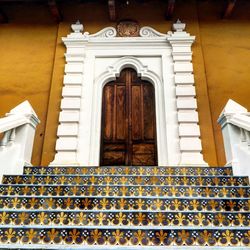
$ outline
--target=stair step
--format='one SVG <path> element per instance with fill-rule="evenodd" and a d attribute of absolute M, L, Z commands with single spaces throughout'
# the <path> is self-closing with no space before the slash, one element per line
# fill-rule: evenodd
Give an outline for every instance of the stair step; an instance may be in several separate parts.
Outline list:
<path fill-rule="evenodd" d="M 0 231 L 7 228 L 18 229 L 22 228 L 23 229 L 76 229 L 93 229 L 104 230 L 111 229 L 118 230 L 116 229 L 125 230 L 161 230 L 159 229 L 166 230 L 196 230 L 205 229 L 198 226 L 187 226 L 183 225 L 177 226 L 169 226 L 171 225 L 163 226 L 149 226 L 143 225 L 145 226 L 136 225 L 138 226 L 116 225 L 115 226 L 109 225 L 98 225 L 90 226 L 92 225 L 87 226 L 75 225 L 63 225 L 65 226 L 59 225 L 8 225 L 1 225 L 0 227 Z M 250 230 L 250 227 L 247 226 L 243 228 L 244 227 L 238 226 L 229 227 L 211 226 L 207 226 L 206 229 L 209 230 Z"/>
<path fill-rule="evenodd" d="M 47 243 L 46 248 L 41 244 L 19 244 L 21 245 L 15 244 L 1 244 L 1 249 L 21 250 L 22 249 L 43 250 L 47 249 L 52 250 L 73 250 L 75 249 L 80 250 L 93 250 L 93 245 L 86 245 L 78 244 L 80 245 L 70 244 L 69 245 L 61 244 L 62 245 L 57 244 L 56 246 L 53 244 L 48 245 Z M 95 250 L 150 250 L 166 250 L 166 246 L 162 245 L 153 246 L 133 245 L 126 245 L 128 246 L 120 245 L 113 245 L 107 244 L 105 245 L 94 245 Z M 224 247 L 223 245 L 219 246 L 191 246 L 183 245 L 185 246 L 177 245 L 173 245 L 171 246 L 167 246 L 167 250 L 228 250 L 228 246 Z M 249 250 L 249 246 L 233 246 L 233 250 Z"/>
<path fill-rule="evenodd" d="M 79 185 L 94 184 L 103 185 L 112 184 L 121 185 L 125 184 L 130 185 L 152 185 L 156 184 L 165 185 L 173 185 L 177 186 L 186 185 L 193 185 L 228 186 L 245 186 L 249 185 L 249 181 L 248 177 L 216 176 L 167 176 L 118 176 L 120 175 L 112 176 L 88 176 L 68 175 L 64 176 L 50 175 L 52 176 L 44 175 L 4 175 L 3 178 L 3 184 L 50 184 L 59 185 L 63 184 L 72 185 Z"/>
<path fill-rule="evenodd" d="M 51 225 L 70 226 L 74 225 L 91 226 L 109 225 L 110 226 L 181 226 L 220 227 L 225 226 L 229 227 L 242 226 L 246 227 L 250 225 L 250 213 L 236 212 L 238 213 L 224 212 L 175 212 L 134 211 L 91 211 L 45 211 L 36 211 L 28 210 L 11 211 L 5 210 L 7 211 L 0 211 L 0 226 L 13 225 Z"/>
<path fill-rule="evenodd" d="M 144 198 L 132 197 L 121 198 L 115 197 L 47 197 L 16 197 L 0 196 L 0 209 L 7 209 L 11 208 L 22 209 L 32 209 L 36 210 L 41 209 L 74 209 L 78 210 L 87 209 L 97 210 L 104 209 L 136 210 L 140 209 L 145 210 L 151 210 L 172 211 L 176 210 L 187 211 L 191 210 L 192 211 L 249 211 L 250 207 L 250 199 L 240 198 L 191 198 L 178 198 L 146 197 Z"/>
<path fill-rule="evenodd" d="M 217 245 L 230 246 L 249 246 L 250 239 L 249 236 L 249 228 L 244 229 L 238 228 L 231 229 L 217 228 L 209 228 L 203 229 L 191 227 L 192 228 L 181 228 L 177 229 L 172 227 L 167 227 L 151 228 L 147 227 L 144 229 L 140 227 L 131 229 L 126 227 L 93 227 L 52 227 L 45 226 L 41 227 L 4 227 L 0 228 L 0 242 L 3 244 L 44 244 L 45 247 L 48 244 L 54 244 L 54 246 L 62 244 L 91 245 L 120 245 L 127 246 L 131 245 L 158 246 L 158 245 L 169 246 L 181 245 L 200 246 L 206 245 L 211 246 Z"/>
<path fill-rule="evenodd" d="M 250 198 L 250 187 L 236 187 L 228 186 L 224 187 L 216 186 L 218 187 L 196 186 L 177 186 L 179 187 L 171 186 L 165 186 L 147 185 L 141 186 L 108 185 L 104 186 L 94 185 L 88 186 L 90 185 L 58 185 L 54 186 L 48 185 L 41 185 L 27 184 L 23 185 L 17 184 L 5 184 L 0 186 L 0 195 L 4 195 L 37 196 L 64 196 L 62 195 L 69 196 L 154 196 L 183 197 L 239 197 Z"/>
<path fill-rule="evenodd" d="M 89 167 L 42 167 L 36 166 L 38 167 L 24 167 L 24 174 L 42 174 L 54 175 L 67 174 L 71 175 L 76 174 L 80 174 L 87 175 L 85 174 L 98 175 L 125 175 L 123 174 L 130 175 L 168 175 L 199 175 L 197 176 L 206 175 L 232 175 L 232 167 L 172 167 L 150 166 L 137 166 L 139 167 L 133 166 L 121 166 L 113 167 L 115 166 Z"/>
<path fill-rule="evenodd" d="M 135 250 L 139 249 L 152 250 L 164 249 L 175 250 L 186 250 L 188 246 L 193 250 L 211 249 L 215 250 L 231 247 L 235 250 L 249 249 L 250 243 L 250 190 L 248 177 L 232 177 L 232 167 L 213 168 L 209 167 L 158 167 L 154 166 L 138 167 L 117 166 L 117 167 L 108 166 L 106 167 L 24 167 L 24 175 L 8 175 L 3 177 L 3 183 L 0 187 L 0 249 L 59 249 L 70 250 L 74 249 L 89 250 L 95 249 L 112 250 Z"/>

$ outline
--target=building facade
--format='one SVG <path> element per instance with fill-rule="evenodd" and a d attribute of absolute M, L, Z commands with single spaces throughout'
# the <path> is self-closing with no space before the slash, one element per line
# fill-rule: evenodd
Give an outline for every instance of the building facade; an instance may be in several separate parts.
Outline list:
<path fill-rule="evenodd" d="M 66 37 L 70 32 L 70 25 L 79 19 L 84 26 L 85 30 L 92 34 L 106 27 L 115 27 L 120 20 L 129 19 L 136 20 L 140 27 L 149 26 L 164 34 L 171 30 L 172 23 L 179 18 L 187 24 L 186 31 L 197 38 L 192 47 L 193 55 L 192 59 L 199 116 L 199 122 L 201 134 L 202 150 L 205 162 L 212 166 L 225 165 L 225 159 L 221 131 L 217 123 L 218 116 L 229 98 L 233 99 L 249 109 L 248 91 L 249 77 L 249 3 L 245 1 L 238 1 L 230 17 L 222 19 L 221 15 L 225 9 L 225 4 L 208 1 L 192 1 L 175 3 L 172 20 L 165 20 L 166 3 L 162 2 L 146 1 L 142 3 L 131 1 L 127 2 L 117 2 L 116 21 L 110 21 L 107 2 L 90 2 L 72 3 L 62 2 L 58 4 L 63 16 L 63 21 L 58 23 L 54 22 L 47 5 L 31 3 L 19 5 L 3 3 L 2 8 L 9 18 L 9 22 L 1 25 L 1 60 L 0 64 L 1 98 L 1 116 L 22 101 L 26 99 L 31 103 L 40 118 L 41 122 L 37 129 L 33 154 L 33 165 L 48 165 L 54 159 L 63 83 L 65 62 L 64 54 L 66 50 L 61 37 Z"/>

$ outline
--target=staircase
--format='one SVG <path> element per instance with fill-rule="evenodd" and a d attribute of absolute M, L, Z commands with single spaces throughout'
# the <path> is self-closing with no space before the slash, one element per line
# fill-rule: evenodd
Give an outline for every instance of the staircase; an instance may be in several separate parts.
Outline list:
<path fill-rule="evenodd" d="M 250 249 L 250 190 L 248 177 L 232 177 L 232 169 L 227 167 L 220 168 L 208 167 L 25 167 L 23 175 L 8 175 L 3 177 L 3 183 L 0 187 L 0 249 L 131 249 L 187 249 L 219 249 L 231 247 L 231 249 Z"/>

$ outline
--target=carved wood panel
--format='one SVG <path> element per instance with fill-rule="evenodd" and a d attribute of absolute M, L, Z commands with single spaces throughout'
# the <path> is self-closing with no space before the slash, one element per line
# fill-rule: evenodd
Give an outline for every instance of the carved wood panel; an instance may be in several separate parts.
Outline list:
<path fill-rule="evenodd" d="M 154 88 L 152 84 L 137 77 L 137 73 L 132 69 L 124 69 L 121 73 L 118 79 L 105 85 L 103 92 L 102 109 L 102 136 L 101 159 L 101 165 L 157 165 L 156 129 L 155 118 L 155 99 Z"/>

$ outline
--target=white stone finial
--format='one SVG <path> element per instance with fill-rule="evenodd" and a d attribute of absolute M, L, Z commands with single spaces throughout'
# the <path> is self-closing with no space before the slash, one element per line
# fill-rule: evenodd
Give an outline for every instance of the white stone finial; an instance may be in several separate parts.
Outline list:
<path fill-rule="evenodd" d="M 84 27 L 83 26 L 78 19 L 76 23 L 71 25 L 72 30 L 76 33 L 78 33 L 82 32 Z"/>
<path fill-rule="evenodd" d="M 183 32 L 185 30 L 186 24 L 181 22 L 179 19 L 176 21 L 177 22 L 173 24 L 173 30 L 176 32 Z"/>

